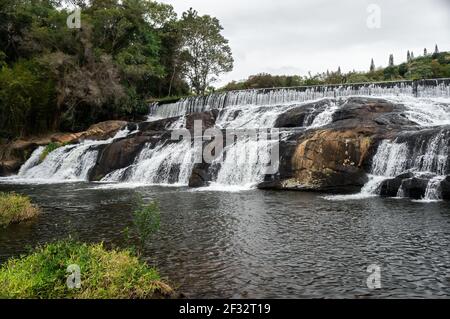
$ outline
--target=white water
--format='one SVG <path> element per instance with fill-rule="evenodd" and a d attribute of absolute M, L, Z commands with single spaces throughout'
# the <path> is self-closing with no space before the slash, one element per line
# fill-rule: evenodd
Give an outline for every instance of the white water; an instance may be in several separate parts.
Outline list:
<path fill-rule="evenodd" d="M 311 109 L 309 115 L 297 126 L 307 128 L 318 128 L 331 123 L 333 114 L 341 107 L 345 107 L 347 96 L 375 96 L 389 99 L 394 102 L 404 104 L 406 109 L 405 116 L 422 126 L 436 126 L 450 123 L 449 99 L 450 95 L 449 86 L 419 87 L 419 98 L 413 97 L 414 93 L 411 84 L 397 84 L 388 88 L 376 85 L 337 87 L 322 87 L 303 89 L 290 89 L 242 91 L 215 94 L 205 97 L 188 98 L 175 103 L 159 106 L 152 106 L 148 121 L 179 116 L 181 117 L 166 128 L 172 130 L 186 127 L 186 114 L 216 109 L 220 111 L 215 127 L 234 129 L 272 128 L 279 116 L 285 112 L 308 103 L 328 99 L 330 103 L 321 104 L 321 109 Z M 190 141 L 182 141 L 175 143 L 161 143 L 155 146 L 147 144 L 131 166 L 110 173 L 101 181 L 107 183 L 121 183 L 125 185 L 157 184 L 162 185 L 187 185 L 194 165 L 192 160 L 194 151 Z M 440 175 L 448 170 L 446 159 L 448 152 L 444 139 L 437 136 L 422 148 L 411 153 L 406 143 L 391 141 L 383 142 L 377 152 L 372 169 L 373 176 L 358 196 L 375 196 L 382 180 L 412 169 L 418 171 L 432 171 Z M 39 164 L 39 157 L 44 148 L 37 149 L 21 169 L 19 175 L 12 179 L 41 180 L 49 182 L 87 180 L 91 169 L 95 165 L 98 155 L 97 147 L 101 144 L 111 143 L 114 138 L 106 141 L 86 141 L 77 145 L 65 146 L 51 153 L 43 162 Z M 266 172 L 263 164 L 270 154 L 267 140 L 241 140 L 225 149 L 225 161 L 212 165 L 217 171 L 209 189 L 249 189 L 262 181 Z M 124 137 L 131 133 L 122 130 L 115 138 Z"/>
<path fill-rule="evenodd" d="M 94 166 L 97 160 L 98 154 L 98 147 L 102 145 L 110 144 L 113 140 L 125 137 L 131 132 L 126 129 L 120 131 L 112 138 L 100 141 L 86 140 L 78 144 L 64 146 L 57 149 L 47 155 L 45 159 L 41 162 L 40 157 L 45 148 L 40 146 L 33 152 L 31 156 L 21 168 L 17 176 L 5 178 L 4 181 L 12 181 L 20 183 L 57 183 L 64 182 L 87 181 L 91 170 Z"/>
<path fill-rule="evenodd" d="M 190 141 L 184 140 L 178 143 L 171 143 L 167 144 L 163 142 L 154 147 L 150 144 L 147 144 L 136 159 L 132 166 L 112 172 L 102 179 L 102 182 L 119 182 L 132 184 L 175 185 L 184 186 L 188 185 L 190 176 L 194 165 L 194 149 Z"/>
<path fill-rule="evenodd" d="M 439 201 L 442 199 L 441 186 L 441 182 L 444 180 L 445 176 L 437 176 L 435 177 L 429 181 L 425 194 L 423 201 L 431 202 L 434 201 Z"/>
<path fill-rule="evenodd" d="M 393 178 L 403 173 L 412 172 L 415 176 L 420 177 L 429 174 L 433 174 L 437 176 L 431 178 L 428 184 L 423 201 L 427 202 L 440 200 L 442 196 L 440 192 L 440 185 L 445 176 L 450 173 L 448 162 L 450 138 L 450 133 L 446 130 L 442 130 L 430 138 L 425 138 L 417 140 L 414 145 L 409 146 L 407 142 L 402 142 L 385 140 L 379 146 L 377 152 L 373 158 L 372 163 L 371 174 L 369 182 L 364 186 L 359 194 L 338 196 L 328 196 L 327 199 L 335 200 L 360 199 L 375 196 L 379 194 L 379 188 L 383 181 Z M 401 186 L 396 197 L 402 198 L 404 194 L 403 186 Z"/>

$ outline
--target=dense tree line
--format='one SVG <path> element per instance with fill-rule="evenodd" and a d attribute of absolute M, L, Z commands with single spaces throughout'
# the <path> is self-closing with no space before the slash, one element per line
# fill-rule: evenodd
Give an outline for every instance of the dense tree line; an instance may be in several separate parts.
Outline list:
<path fill-rule="evenodd" d="M 222 28 L 218 20 L 209 16 L 201 16 L 192 8 L 179 18 L 171 6 L 147 0 L 0 0 L 0 137 L 12 137 L 58 130 L 75 131 L 84 129 L 93 123 L 104 120 L 133 117 L 147 112 L 148 101 L 159 97 L 204 93 L 218 74 L 232 69 L 233 61 L 227 40 L 221 35 Z M 74 8 L 81 8 L 81 28 L 69 28 L 67 21 Z"/>
<path fill-rule="evenodd" d="M 439 52 L 436 45 L 434 53 L 430 54 L 424 50 L 426 54 L 415 58 L 413 53 L 408 51 L 407 56 L 407 62 L 395 66 L 393 54 L 389 55 L 388 63 L 388 67 L 384 68 L 376 68 L 373 58 L 370 64 L 370 68 L 368 72 L 359 72 L 353 71 L 346 73 L 342 73 L 340 68 L 336 71 L 320 73 L 314 75 L 310 74 L 306 76 L 296 76 L 272 75 L 265 73 L 254 75 L 243 81 L 238 82 L 234 81 L 227 84 L 220 90 L 237 90 L 257 88 L 290 87 L 295 86 L 314 85 L 358 83 L 388 81 L 393 80 L 414 80 L 430 78 L 450 78 L 450 52 Z"/>

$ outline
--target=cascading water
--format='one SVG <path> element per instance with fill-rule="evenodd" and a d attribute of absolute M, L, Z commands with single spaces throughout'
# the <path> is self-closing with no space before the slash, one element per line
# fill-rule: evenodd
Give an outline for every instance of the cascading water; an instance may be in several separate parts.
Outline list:
<path fill-rule="evenodd" d="M 191 113 L 208 111 L 214 109 L 222 110 L 226 108 L 251 106 L 255 107 L 264 106 L 280 106 L 327 98 L 334 98 L 354 96 L 400 97 L 421 97 L 425 98 L 430 97 L 450 97 L 450 87 L 447 80 L 435 80 L 419 82 L 407 81 L 401 82 L 366 84 L 356 84 L 328 86 L 307 87 L 234 91 L 222 93 L 216 93 L 206 96 L 184 98 L 177 102 L 160 105 L 156 103 L 151 106 L 149 119 L 155 119 L 175 117 Z"/>
<path fill-rule="evenodd" d="M 40 147 L 36 149 L 28 160 L 21 168 L 17 176 L 19 180 L 27 181 L 46 182 L 81 181 L 87 181 L 91 170 L 97 160 L 99 147 L 108 144 L 117 139 L 125 137 L 130 133 L 128 129 L 119 131 L 113 138 L 102 141 L 87 140 L 78 144 L 72 145 L 67 145 L 59 148 L 50 153 L 41 162 L 41 155 L 44 151 L 45 147 Z"/>
<path fill-rule="evenodd" d="M 175 118 L 164 128 L 169 131 L 185 128 L 188 114 L 198 112 L 218 110 L 215 126 L 220 129 L 274 129 L 279 116 L 308 104 L 304 119 L 296 127 L 302 129 L 311 129 L 324 126 L 332 122 L 333 114 L 340 108 L 345 106 L 348 96 L 377 96 L 405 106 L 404 115 L 411 121 L 426 127 L 450 124 L 450 112 L 448 108 L 449 86 L 447 82 L 430 83 L 426 82 L 420 83 L 405 82 L 382 84 L 372 84 L 240 91 L 212 94 L 208 96 L 186 98 L 175 103 L 151 106 L 148 121 Z M 131 165 L 108 174 L 101 182 L 187 185 L 193 169 L 194 148 L 192 141 L 171 141 L 163 140 L 158 143 L 147 143 Z M 374 159 L 372 171 L 373 176 L 368 184 L 363 188 L 363 192 L 373 195 L 384 179 L 393 177 L 406 171 L 432 172 L 438 177 L 448 171 L 448 136 L 443 133 L 423 142 L 415 148 L 406 142 L 401 140 L 382 142 Z M 70 145 L 62 147 L 49 154 L 41 164 L 40 158 L 44 148 L 38 148 L 23 166 L 16 178 L 55 181 L 88 180 L 90 172 L 96 163 L 100 149 L 114 140 L 132 134 L 125 129 L 112 139 L 104 141 L 86 141 L 76 145 Z M 239 186 L 246 187 L 254 185 L 261 181 L 265 174 L 265 167 L 262 163 L 266 161 L 274 142 L 263 139 L 255 140 L 247 138 L 236 142 L 225 149 L 223 154 L 224 162 L 212 164 L 213 176 L 212 181 L 213 185 Z M 430 191 L 426 193 L 432 198 L 434 183 L 430 183 Z"/>
<path fill-rule="evenodd" d="M 367 185 L 363 187 L 362 193 L 366 195 L 374 195 L 379 194 L 381 184 L 386 180 L 391 179 L 408 172 L 418 177 L 429 175 L 433 176 L 429 181 L 425 193 L 424 200 L 437 200 L 441 198 L 439 193 L 440 183 L 450 171 L 449 160 L 450 131 L 444 129 L 434 134 L 430 137 L 427 136 L 409 139 L 400 137 L 393 141 L 384 140 L 379 146 L 376 155 L 373 157 L 370 180 Z M 398 192 L 397 197 L 404 197 L 404 192 L 403 185 L 401 185 Z"/>
<path fill-rule="evenodd" d="M 123 169 L 118 170 L 111 173 L 101 180 L 104 182 L 119 182 L 137 184 L 183 185 L 187 185 L 194 164 L 194 148 L 189 140 L 182 140 L 181 142 L 175 143 L 167 143 L 162 142 L 155 146 L 148 144 L 145 146 L 132 165 Z"/>

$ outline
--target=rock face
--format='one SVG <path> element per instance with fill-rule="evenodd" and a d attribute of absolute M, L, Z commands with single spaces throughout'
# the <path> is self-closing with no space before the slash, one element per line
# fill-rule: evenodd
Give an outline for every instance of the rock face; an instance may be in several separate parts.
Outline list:
<path fill-rule="evenodd" d="M 298 143 L 291 157 L 290 161 L 291 167 L 290 176 L 280 174 L 278 181 L 266 182 L 260 185 L 260 188 L 270 188 L 300 190 L 319 191 L 347 193 L 359 190 L 367 181 L 367 177 L 363 167 L 368 155 L 372 141 L 370 137 L 361 132 L 357 132 L 349 130 L 341 131 L 340 130 L 326 130 L 314 131 L 299 138 Z"/>
<path fill-rule="evenodd" d="M 401 135 L 405 128 L 415 134 L 421 134 L 416 123 L 412 122 L 404 115 L 405 107 L 399 104 L 394 104 L 382 99 L 356 97 L 347 99 L 333 114 L 331 123 L 324 128 L 308 130 L 298 137 L 295 148 L 283 153 L 284 157 L 284 162 L 289 161 L 289 169 L 281 170 L 277 176 L 268 176 L 264 182 L 258 186 L 264 189 L 292 189 L 339 193 L 346 193 L 357 192 L 368 180 L 367 174 L 370 170 L 372 159 L 380 142 L 384 139 L 393 139 Z M 280 127 L 289 127 L 306 121 L 305 114 L 312 105 L 306 104 L 296 108 L 292 109 L 281 115 L 276 123 Z M 396 196 L 404 180 L 413 176 L 403 177 L 386 180 L 380 187 L 380 193 L 384 196 Z M 404 185 L 407 195 L 413 197 L 423 196 L 428 181 L 413 179 Z M 323 100 L 315 106 L 320 108 L 331 101 Z"/>
<path fill-rule="evenodd" d="M 450 200 L 450 176 L 448 176 L 441 182 L 441 186 L 442 198 L 445 200 Z"/>
<path fill-rule="evenodd" d="M 280 115 L 275 122 L 274 127 L 279 128 L 292 128 L 306 126 L 311 125 L 315 115 L 319 113 L 328 105 L 334 102 L 330 99 L 325 99 L 320 101 L 306 104 L 291 109 Z"/>
<path fill-rule="evenodd" d="M 135 137 L 127 138 L 117 141 L 106 146 L 101 153 L 94 168 L 92 169 L 90 180 L 99 181 L 109 173 L 115 170 L 126 167 L 132 164 L 138 154 L 149 140 L 149 138 L 145 136 L 137 136 Z"/>
<path fill-rule="evenodd" d="M 96 124 L 90 127 L 87 131 L 76 133 L 55 133 L 40 137 L 34 137 L 27 139 L 20 139 L 4 145 L 0 145 L 0 176 L 6 176 L 16 174 L 20 168 L 25 162 L 36 148 L 40 146 L 45 146 L 52 142 L 56 143 L 65 144 L 77 143 L 85 139 L 98 140 L 105 140 L 112 137 L 120 130 L 126 126 L 128 122 L 120 121 L 108 121 Z"/>

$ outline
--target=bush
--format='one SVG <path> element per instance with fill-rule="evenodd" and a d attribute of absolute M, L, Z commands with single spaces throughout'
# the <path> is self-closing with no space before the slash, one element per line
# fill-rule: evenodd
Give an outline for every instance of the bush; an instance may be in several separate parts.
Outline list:
<path fill-rule="evenodd" d="M 134 239 L 138 242 L 138 252 L 142 252 L 143 249 L 150 239 L 152 234 L 158 231 L 160 227 L 160 212 L 159 207 L 157 202 L 152 202 L 149 204 L 144 204 L 141 198 L 137 199 L 138 204 L 138 208 L 134 211 L 133 216 L 133 226 L 131 230 L 128 228 L 125 229 L 125 235 L 128 242 Z"/>
<path fill-rule="evenodd" d="M 14 193 L 4 193 L 0 192 L 0 227 L 5 227 L 10 224 L 17 223 L 28 220 L 38 215 L 40 210 L 37 206 L 33 205 L 28 197 L 23 195 L 19 195 Z"/>
<path fill-rule="evenodd" d="M 129 251 L 106 250 L 102 244 L 85 244 L 67 240 L 54 243 L 38 248 L 32 253 L 17 259 L 11 259 L 0 268 L 0 298 L 35 299 L 146 299 L 166 296 L 170 296 L 173 292 L 169 286 L 162 282 L 156 269 L 151 268 L 142 262 Z M 70 264 L 80 266 L 80 273 L 81 287 L 70 289 L 67 284 L 67 279 L 70 275 L 67 268 Z"/>

